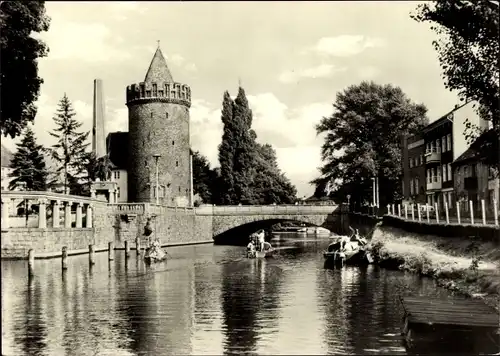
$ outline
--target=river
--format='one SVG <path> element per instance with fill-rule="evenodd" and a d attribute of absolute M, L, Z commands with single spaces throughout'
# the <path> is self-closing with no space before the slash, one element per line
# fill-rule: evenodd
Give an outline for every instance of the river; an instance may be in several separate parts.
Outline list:
<path fill-rule="evenodd" d="M 436 296 L 447 292 L 435 286 L 433 281 L 402 272 L 384 270 L 374 266 L 363 268 L 347 267 L 335 270 L 324 269 L 321 251 L 329 244 L 327 239 L 286 234 L 272 244 L 282 248 L 274 259 L 246 260 L 243 247 L 200 245 L 168 248 L 169 262 L 148 267 L 133 252 L 126 262 L 123 251 L 116 251 L 115 260 L 108 263 L 107 253 L 97 253 L 95 266 L 89 268 L 87 255 L 68 257 L 68 270 L 62 273 L 60 259 L 36 260 L 34 278 L 28 278 L 27 261 L 2 261 L 2 355 L 117 355 L 238 354 L 406 354 L 401 341 L 402 309 L 397 299 L 400 292 Z"/>

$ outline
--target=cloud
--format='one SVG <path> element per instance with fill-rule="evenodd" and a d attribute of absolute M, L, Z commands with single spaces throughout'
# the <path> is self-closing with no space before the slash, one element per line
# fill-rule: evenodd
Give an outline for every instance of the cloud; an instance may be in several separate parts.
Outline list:
<path fill-rule="evenodd" d="M 347 57 L 356 55 L 369 48 L 381 47 L 385 45 L 385 41 L 383 39 L 366 37 L 361 35 L 341 35 L 334 37 L 324 37 L 318 40 L 318 42 L 312 47 L 307 49 L 302 53 L 313 52 L 325 55 L 340 57 Z"/>
<path fill-rule="evenodd" d="M 284 83 L 290 83 L 298 81 L 301 78 L 313 78 L 311 79 L 329 77 L 335 73 L 340 72 L 345 70 L 345 68 L 337 68 L 331 64 L 321 64 L 321 65 L 304 69 L 297 71 L 285 71 L 279 76 L 279 80 Z"/>
<path fill-rule="evenodd" d="M 55 15 L 52 19 L 49 31 L 36 36 L 46 41 L 50 51 L 49 56 L 51 60 L 67 60 L 69 59 L 90 62 L 112 62 L 114 63 L 131 58 L 130 52 L 124 49 L 119 49 L 115 44 L 123 42 L 122 38 L 113 34 L 109 28 L 101 23 L 80 23 L 67 21 Z"/>
<path fill-rule="evenodd" d="M 358 76 L 362 79 L 366 79 L 366 80 L 375 78 L 377 76 L 381 73 L 380 69 L 377 68 L 372 66 L 365 66 L 367 67 L 362 67 L 357 70 L 357 72 Z"/>

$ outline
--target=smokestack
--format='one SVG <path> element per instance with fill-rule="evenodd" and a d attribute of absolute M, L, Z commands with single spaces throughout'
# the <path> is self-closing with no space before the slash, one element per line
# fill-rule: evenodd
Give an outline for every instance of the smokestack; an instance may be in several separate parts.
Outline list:
<path fill-rule="evenodd" d="M 104 123 L 105 119 L 105 110 L 103 97 L 102 80 L 100 79 L 94 79 L 93 108 L 93 120 L 92 143 L 92 150 L 98 158 L 106 155 L 105 134 L 105 127 Z"/>

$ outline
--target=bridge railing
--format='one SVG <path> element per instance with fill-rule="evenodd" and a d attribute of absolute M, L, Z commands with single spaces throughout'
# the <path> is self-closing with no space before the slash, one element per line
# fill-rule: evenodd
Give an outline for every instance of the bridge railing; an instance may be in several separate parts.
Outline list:
<path fill-rule="evenodd" d="M 267 206 L 202 206 L 194 209 L 196 215 L 279 215 L 326 214 L 332 213 L 336 210 L 337 206 L 288 205 L 271 205 Z"/>

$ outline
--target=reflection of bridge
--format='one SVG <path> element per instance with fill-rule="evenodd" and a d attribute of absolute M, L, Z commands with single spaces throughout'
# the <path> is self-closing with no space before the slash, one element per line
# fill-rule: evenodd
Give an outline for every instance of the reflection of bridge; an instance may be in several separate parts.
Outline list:
<path fill-rule="evenodd" d="M 292 205 L 288 206 L 205 206 L 194 209 L 195 215 L 200 216 L 212 216 L 212 235 L 217 242 L 226 240 L 227 235 L 239 235 L 258 230 L 260 228 L 265 228 L 283 221 L 297 221 L 305 223 L 309 225 L 321 226 L 333 230 L 337 230 L 341 223 L 340 210 L 338 206 L 320 206 L 298 205 Z"/>

